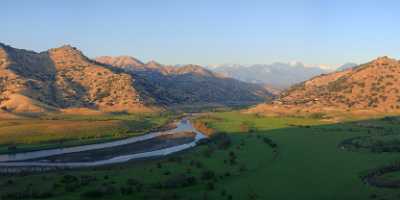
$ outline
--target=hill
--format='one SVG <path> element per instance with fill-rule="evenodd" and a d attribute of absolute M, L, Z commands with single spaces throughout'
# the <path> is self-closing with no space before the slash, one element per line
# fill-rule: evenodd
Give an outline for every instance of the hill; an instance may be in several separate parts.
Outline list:
<path fill-rule="evenodd" d="M 375 60 L 359 66 L 345 70 L 315 77 L 300 84 L 294 86 L 288 90 L 281 94 L 280 98 L 271 104 L 263 104 L 249 110 L 251 112 L 263 112 L 275 110 L 285 111 L 308 112 L 333 111 L 372 111 L 381 113 L 386 112 L 398 112 L 400 108 L 400 64 L 397 60 L 386 57 L 380 57 Z"/>
<path fill-rule="evenodd" d="M 119 63 L 120 57 L 116 57 L 105 62 L 101 57 L 96 59 L 99 62 L 121 69 L 125 72 L 131 74 L 136 80 L 137 87 L 144 91 L 155 99 L 158 104 L 169 107 L 191 105 L 238 105 L 251 104 L 262 101 L 270 100 L 273 96 L 267 89 L 259 85 L 247 83 L 215 73 L 200 66 L 196 65 L 170 66 L 166 66 L 153 61 L 139 66 L 134 64 L 121 65 L 112 63 Z"/>
<path fill-rule="evenodd" d="M 260 86 L 221 76 L 199 66 L 191 65 L 180 67 L 165 66 L 153 61 L 144 63 L 134 58 L 125 56 L 116 58 L 110 57 L 103 57 L 93 61 L 77 49 L 68 45 L 38 53 L 33 51 L 14 48 L 0 43 L 0 116 L 14 116 L 12 114 L 30 114 L 50 112 L 85 113 L 90 113 L 94 110 L 104 112 L 152 112 L 164 107 L 169 107 L 185 105 L 240 105 L 264 101 L 272 97 L 271 93 Z"/>
<path fill-rule="evenodd" d="M 142 95 L 132 86 L 134 80 L 130 75 L 116 72 L 87 58 L 77 49 L 68 45 L 38 53 L 31 51 L 13 48 L 0 43 L 0 107 L 3 112 L 20 113 L 36 113 L 66 109 L 86 108 L 107 111 L 150 111 L 153 109 L 145 105 L 151 99 Z"/>

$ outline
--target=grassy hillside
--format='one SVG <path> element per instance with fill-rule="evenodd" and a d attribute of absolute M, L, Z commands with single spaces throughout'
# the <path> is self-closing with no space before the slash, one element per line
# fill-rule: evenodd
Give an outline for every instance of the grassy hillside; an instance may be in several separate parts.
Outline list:
<path fill-rule="evenodd" d="M 360 116 L 391 113 L 396 114 L 400 114 L 400 90 L 399 86 L 400 68 L 400 61 L 386 57 L 381 57 L 372 61 L 347 70 L 334 72 L 318 76 L 293 86 L 289 89 L 283 92 L 277 100 L 270 104 L 262 104 L 251 109 L 249 111 L 255 113 L 262 113 L 295 114 L 323 112 L 329 114 L 336 112 L 346 113 L 351 112 L 356 113 Z"/>

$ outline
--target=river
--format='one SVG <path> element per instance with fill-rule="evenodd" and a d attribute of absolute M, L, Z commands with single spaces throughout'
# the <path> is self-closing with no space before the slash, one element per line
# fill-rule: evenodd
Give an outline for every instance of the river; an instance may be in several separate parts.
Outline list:
<path fill-rule="evenodd" d="M 144 135 L 138 136 L 116 141 L 96 144 L 86 145 L 64 148 L 52 149 L 21 153 L 0 155 L 0 167 L 25 167 L 29 166 L 48 167 L 67 167 L 71 168 L 78 167 L 87 167 L 121 163 L 136 159 L 164 156 L 191 148 L 195 146 L 199 140 L 206 138 L 206 136 L 194 128 L 191 123 L 187 118 L 183 118 L 176 124 L 176 128 L 166 131 L 152 132 Z M 30 160 L 44 158 L 52 156 L 67 154 L 100 149 L 117 147 L 118 146 L 125 145 L 147 140 L 164 135 L 176 134 L 182 132 L 192 132 L 196 133 L 194 141 L 188 143 L 162 149 L 147 152 L 125 155 L 121 155 L 103 160 L 98 160 L 87 162 L 65 162 L 59 163 L 39 161 L 32 161 Z"/>

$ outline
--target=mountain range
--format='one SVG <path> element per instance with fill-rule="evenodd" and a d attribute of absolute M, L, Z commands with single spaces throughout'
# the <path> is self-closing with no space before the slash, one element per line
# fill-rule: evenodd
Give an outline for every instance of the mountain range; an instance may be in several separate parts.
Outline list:
<path fill-rule="evenodd" d="M 294 112 L 299 113 L 329 111 L 327 112 L 344 111 L 373 111 L 381 113 L 387 113 L 400 111 L 400 61 L 386 57 L 380 57 L 372 61 L 355 67 L 318 76 L 293 86 L 281 94 L 279 98 L 272 103 L 258 105 L 250 110 L 250 112 L 271 112 L 275 110 L 282 112 Z"/>
<path fill-rule="evenodd" d="M 220 73 L 233 78 L 247 82 L 252 83 L 261 84 L 265 85 L 273 91 L 275 90 L 280 91 L 288 88 L 293 85 L 301 82 L 311 78 L 318 75 L 329 73 L 333 71 L 319 66 L 307 66 L 300 62 L 291 63 L 275 62 L 277 63 L 267 64 L 244 65 L 234 64 L 229 64 L 213 66 L 206 67 L 215 72 Z M 342 65 L 337 68 L 336 71 L 340 71 L 357 66 L 357 64 L 349 62 Z"/>
<path fill-rule="evenodd" d="M 135 78 L 138 88 L 145 92 L 156 99 L 158 104 L 168 106 L 212 104 L 228 105 L 243 104 L 249 104 L 269 99 L 273 96 L 270 91 L 264 87 L 256 84 L 248 83 L 224 76 L 206 69 L 198 65 L 166 66 L 153 61 L 147 63 L 137 62 L 136 58 L 123 56 L 117 57 L 100 57 L 96 58 L 97 62 L 119 69 Z"/>
<path fill-rule="evenodd" d="M 307 67 L 303 64 L 299 62 L 293 64 L 289 63 L 258 64 L 254 65 L 247 66 L 234 64 L 235 65 L 222 65 L 215 67 L 209 68 L 215 72 L 221 73 L 227 76 L 231 77 L 247 82 L 260 84 L 264 84 L 268 86 L 280 89 L 285 89 L 289 87 L 294 84 L 304 81 L 314 76 L 330 72 L 326 70 L 319 67 Z"/>
<path fill-rule="evenodd" d="M 256 65 L 248 67 L 234 66 L 223 66 L 210 70 L 198 65 L 167 66 L 154 61 L 145 63 L 133 57 L 127 56 L 120 56 L 116 57 L 106 56 L 91 59 L 85 56 L 80 50 L 68 45 L 38 53 L 33 51 L 15 48 L 0 43 L 0 114 L 29 113 L 98 111 L 105 112 L 152 112 L 165 109 L 188 106 L 221 106 L 246 105 L 262 103 L 252 108 L 249 112 L 269 112 L 276 108 L 286 112 L 318 112 L 326 110 L 330 111 L 373 110 L 380 112 L 389 112 L 400 110 L 400 61 L 386 57 L 381 57 L 367 63 L 355 67 L 353 63 L 349 63 L 330 73 L 318 68 L 308 68 L 299 63 L 295 65 L 288 66 L 284 64 L 264 65 Z M 298 83 L 279 93 L 271 87 L 260 84 L 269 81 L 288 87 L 290 81 L 296 82 L 314 74 L 319 74 L 308 80 Z M 241 76 L 246 82 L 230 78 L 241 71 L 245 71 Z M 252 80 L 251 76 L 260 77 Z"/>
<path fill-rule="evenodd" d="M 95 110 L 110 112 L 124 111 L 131 112 L 151 112 L 171 106 L 178 105 L 210 104 L 217 105 L 240 104 L 266 101 L 272 97 L 271 93 L 263 87 L 225 77 L 195 65 L 190 65 L 179 67 L 164 66 L 154 61 L 145 64 L 130 57 L 104 57 L 93 60 L 85 56 L 80 50 L 68 45 L 38 53 L 33 51 L 14 48 L 0 43 L 0 113 L 39 113 L 51 111 L 70 111 L 82 109 Z"/>

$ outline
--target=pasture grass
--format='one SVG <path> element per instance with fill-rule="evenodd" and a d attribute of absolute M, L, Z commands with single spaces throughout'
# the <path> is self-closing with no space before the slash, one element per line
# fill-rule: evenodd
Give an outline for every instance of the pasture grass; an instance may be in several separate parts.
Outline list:
<path fill-rule="evenodd" d="M 400 171 L 395 171 L 397 172 L 392 172 L 382 175 L 381 177 L 385 179 L 390 180 L 400 181 Z"/>
<path fill-rule="evenodd" d="M 238 112 L 220 112 L 203 115 L 199 120 L 216 130 L 217 134 L 226 133 L 231 139 L 231 144 L 226 148 L 219 148 L 209 144 L 199 146 L 195 148 L 163 159 L 136 161 L 119 165 L 108 166 L 97 168 L 54 172 L 24 176 L 5 176 L 1 178 L 0 194 L 4 194 L 22 191 L 51 191 L 52 195 L 47 199 L 91 199 L 85 195 L 101 194 L 95 199 L 190 199 L 194 200 L 215 199 L 299 199 L 348 200 L 383 199 L 390 200 L 399 199 L 400 191 L 396 189 L 377 188 L 363 183 L 360 176 L 369 170 L 377 168 L 399 160 L 399 153 L 382 152 L 378 153 L 351 151 L 343 150 L 337 146 L 344 140 L 355 137 L 367 136 L 374 133 L 377 129 L 360 125 L 359 122 L 331 123 L 318 119 L 294 117 L 265 117 L 254 115 L 242 114 Z M 389 128 L 398 133 L 400 127 L 396 123 L 384 120 L 375 119 L 366 123 Z M 195 178 L 196 182 L 185 186 L 171 187 L 164 186 L 175 182 L 182 176 Z M 205 171 L 211 171 L 215 174 L 215 178 L 207 179 L 202 178 Z M 96 179 L 92 182 L 85 185 L 83 179 L 86 175 Z M 236 164 L 230 164 L 231 152 L 237 157 Z M 63 181 L 67 175 L 75 177 L 78 181 Z M 127 194 L 122 187 L 132 188 L 133 192 Z M 274 148 L 265 141 L 273 141 L 278 146 Z M 398 179 L 398 172 L 387 175 Z M 129 182 L 138 182 L 141 184 L 129 184 Z"/>
<path fill-rule="evenodd" d="M 0 122 L 0 153 L 19 152 L 52 148 L 72 146 L 102 142 L 124 138 L 145 133 L 153 128 L 159 127 L 167 122 L 171 116 L 165 115 L 150 115 L 114 114 L 112 115 L 100 115 L 88 116 L 66 115 L 50 115 L 42 118 L 2 120 Z"/>

